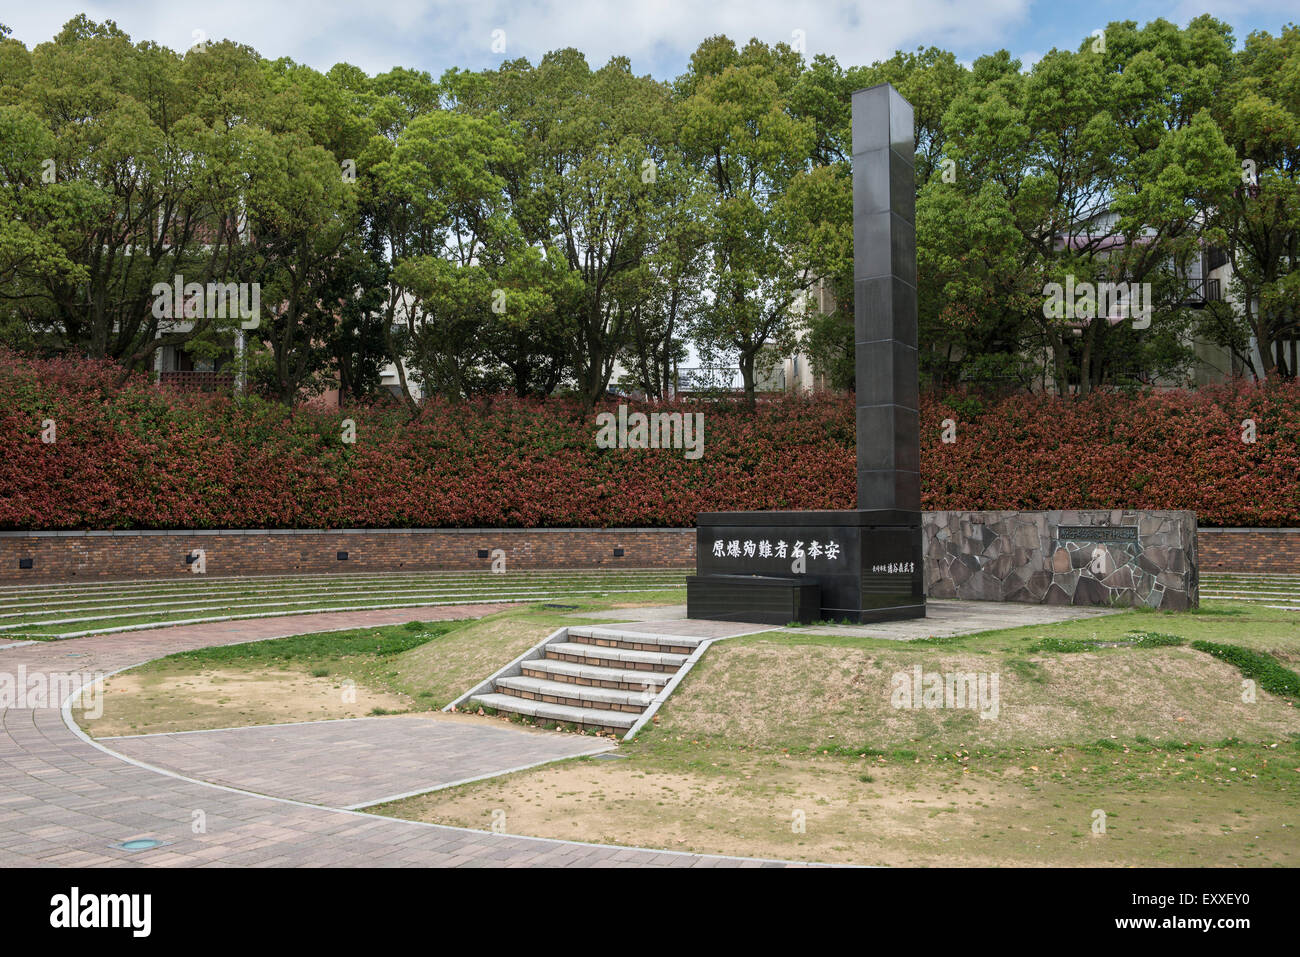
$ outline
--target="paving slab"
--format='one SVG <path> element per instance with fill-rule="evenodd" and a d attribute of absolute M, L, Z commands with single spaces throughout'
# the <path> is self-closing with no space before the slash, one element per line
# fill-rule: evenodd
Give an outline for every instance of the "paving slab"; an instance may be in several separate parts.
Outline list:
<path fill-rule="evenodd" d="M 670 635 L 688 636 L 703 639 L 725 638 L 771 630 L 773 626 L 753 623 L 691 619 L 668 618 L 664 619 L 644 618 L 636 621 L 635 625 L 622 628 L 616 623 L 603 624 L 599 627 L 612 631 L 626 631 L 641 634 Z M 582 627 L 576 624 L 570 627 Z"/>
<path fill-rule="evenodd" d="M 628 622 L 682 620 L 687 619 L 687 605 L 674 605 L 652 606 L 629 608 L 616 608 L 599 611 L 585 612 L 580 616 L 572 616 L 576 618 Z"/>
<path fill-rule="evenodd" d="M 925 618 L 861 625 L 815 625 L 781 631 L 803 634 L 845 635 L 905 641 L 931 637 L 946 637 L 987 631 L 1084 619 L 1116 614 L 1124 609 L 945 599 L 927 599 Z"/>
<path fill-rule="evenodd" d="M 361 718 L 202 731 L 102 738 L 99 743 L 121 754 L 201 780 L 260 793 L 334 807 L 353 808 L 449 786 L 512 769 L 520 769 L 560 759 L 600 753 L 615 747 L 611 740 L 496 726 L 450 714 Z"/>
<path fill-rule="evenodd" d="M 928 599 L 926 618 L 864 625 L 813 625 L 790 630 L 754 624 L 685 619 L 686 605 L 649 606 L 638 608 L 615 609 L 583 614 L 582 619 L 598 619 L 611 622 L 637 622 L 636 631 L 721 638 L 767 630 L 794 631 L 803 634 L 831 634 L 900 640 L 968 634 L 982 631 L 1074 620 L 1113 614 L 1122 609 L 949 599 Z"/>

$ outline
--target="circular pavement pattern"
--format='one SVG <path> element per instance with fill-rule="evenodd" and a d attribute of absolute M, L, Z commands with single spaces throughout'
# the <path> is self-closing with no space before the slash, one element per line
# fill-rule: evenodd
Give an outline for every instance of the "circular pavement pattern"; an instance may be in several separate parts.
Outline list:
<path fill-rule="evenodd" d="M 69 712 L 56 702 L 46 707 L 0 709 L 0 866 L 606 866 L 739 867 L 784 866 L 788 863 L 589 844 L 507 835 L 396 819 L 261 794 L 199 780 L 112 751 L 90 739 L 73 724 Z M 27 680 L 36 675 L 106 674 L 187 649 L 331 630 L 449 618 L 482 617 L 507 606 L 484 604 L 417 610 L 384 609 L 221 622 L 0 647 L 0 674 Z M 162 842 L 149 849 L 127 850 L 118 845 L 143 838 Z"/>

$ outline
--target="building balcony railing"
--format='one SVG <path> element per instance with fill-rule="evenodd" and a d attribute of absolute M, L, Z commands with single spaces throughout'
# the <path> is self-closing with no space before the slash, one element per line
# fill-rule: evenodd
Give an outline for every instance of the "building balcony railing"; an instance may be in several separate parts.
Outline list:
<path fill-rule="evenodd" d="M 1183 304 L 1194 308 L 1203 307 L 1210 302 L 1220 301 L 1222 297 L 1220 280 L 1215 277 L 1189 283 L 1188 290 L 1183 299 Z"/>
<path fill-rule="evenodd" d="M 739 367 L 711 366 L 713 367 L 678 367 L 677 372 L 677 388 L 678 392 L 743 391 L 743 378 Z M 780 392 L 786 390 L 785 369 L 777 368 L 767 372 L 755 370 L 755 391 L 760 392 Z"/>
<path fill-rule="evenodd" d="M 233 392 L 236 384 L 233 373 L 213 371 L 161 371 L 159 375 L 159 384 L 167 388 L 183 392 L 201 392 L 205 393 L 226 392 Z"/>

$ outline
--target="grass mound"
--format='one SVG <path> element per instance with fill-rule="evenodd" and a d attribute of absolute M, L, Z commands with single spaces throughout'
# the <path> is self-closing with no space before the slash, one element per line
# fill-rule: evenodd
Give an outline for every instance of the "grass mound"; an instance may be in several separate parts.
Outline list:
<path fill-rule="evenodd" d="M 1268 653 L 1255 651 L 1238 645 L 1200 641 L 1192 642 L 1192 647 L 1237 667 L 1245 677 L 1256 680 L 1260 688 L 1273 694 L 1293 698 L 1300 698 L 1300 675 L 1284 667 Z"/>

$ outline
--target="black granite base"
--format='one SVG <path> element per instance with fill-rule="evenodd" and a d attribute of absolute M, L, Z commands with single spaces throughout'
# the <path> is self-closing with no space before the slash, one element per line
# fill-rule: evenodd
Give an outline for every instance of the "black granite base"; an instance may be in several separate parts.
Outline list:
<path fill-rule="evenodd" d="M 820 619 L 820 589 L 816 582 L 793 578 L 746 575 L 687 576 L 688 617 L 696 619 L 734 621 L 781 625 L 797 622 L 807 624 Z"/>
<path fill-rule="evenodd" d="M 722 576 L 758 576 L 803 580 L 818 585 L 820 601 L 817 619 L 863 623 L 925 617 L 924 574 L 920 512 L 897 509 L 870 510 L 743 512 L 700 513 L 697 517 L 697 574 L 701 579 Z M 711 607 L 710 587 L 706 585 L 693 602 L 688 588 L 688 617 L 703 617 Z"/>

